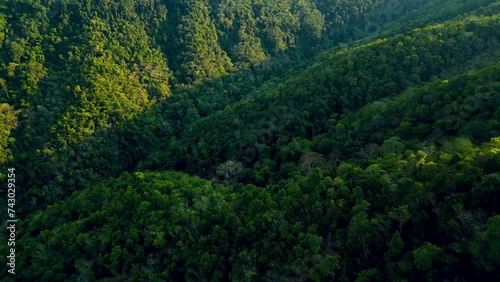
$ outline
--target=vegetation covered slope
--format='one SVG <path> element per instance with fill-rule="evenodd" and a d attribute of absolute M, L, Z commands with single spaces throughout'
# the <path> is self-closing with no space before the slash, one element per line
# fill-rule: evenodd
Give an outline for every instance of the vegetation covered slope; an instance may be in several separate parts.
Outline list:
<path fill-rule="evenodd" d="M 150 110 L 153 105 L 171 95 L 172 85 L 177 95 L 205 81 L 217 83 L 190 94 L 209 91 L 218 99 L 204 99 L 204 103 L 215 103 L 204 108 L 207 113 L 232 101 L 270 77 L 284 72 L 291 61 L 299 61 L 307 51 L 310 55 L 340 39 L 349 40 L 355 35 L 347 30 L 359 28 L 367 21 L 371 11 L 380 10 L 387 1 L 344 1 L 318 5 L 313 1 L 73 1 L 31 1 L 9 0 L 0 5 L 0 80 L 2 112 L 10 118 L 2 127 L 2 138 L 0 151 L 2 163 L 11 160 L 23 169 L 19 171 L 38 196 L 26 198 L 31 212 L 46 201 L 40 202 L 40 196 L 53 202 L 64 197 L 68 192 L 100 181 L 110 175 L 117 175 L 130 166 L 114 168 L 111 154 L 120 154 L 116 149 L 108 148 L 104 160 L 95 161 L 81 169 L 81 163 L 93 158 L 93 151 L 108 145 L 103 143 L 114 138 L 94 137 L 115 131 L 120 124 Z M 239 70 L 243 72 L 235 77 L 218 83 L 219 77 Z M 385 17 L 381 22 L 387 22 L 402 15 L 405 11 L 399 11 L 389 18 Z M 10 134 L 13 124 L 17 124 L 17 130 Z M 409 6 L 416 7 L 421 3 L 414 2 Z"/>
<path fill-rule="evenodd" d="M 177 173 L 144 173 L 127 174 L 74 194 L 69 198 L 27 218 L 22 225 L 23 235 L 19 266 L 21 279 L 27 281 L 69 281 L 86 280 L 115 281 L 127 279 L 147 281 L 248 281 L 254 280 L 277 281 L 353 281 L 386 281 L 390 280 L 431 281 L 458 278 L 467 281 L 492 281 L 499 278 L 498 235 L 500 225 L 498 187 L 500 183 L 500 139 L 496 138 L 476 148 L 465 138 L 458 138 L 438 148 L 427 147 L 417 151 L 393 152 L 371 160 L 367 168 L 345 162 L 327 171 L 316 170 L 305 176 L 298 174 L 285 181 L 262 188 L 251 185 L 219 184 Z M 383 147 L 395 146 L 386 142 Z"/>
<path fill-rule="evenodd" d="M 16 167 L 18 210 L 18 276 L 9 277 L 3 264 L 0 277 L 7 281 L 273 281 L 499 281 L 500 257 L 500 187 L 500 29 L 499 2 L 486 0 L 412 1 L 319 1 L 297 0 L 261 1 L 26 1 L 10 0 L 0 4 L 0 178 L 3 182 L 8 167 Z M 0 245 L 1 253 L 7 253 L 7 245 Z"/>
<path fill-rule="evenodd" d="M 454 22 L 446 25 L 434 26 L 337 53 L 297 75 L 290 78 L 282 85 L 261 91 L 208 116 L 200 117 L 197 105 L 183 106 L 183 113 L 176 107 L 166 106 L 166 122 L 176 127 L 175 123 L 183 119 L 177 131 L 156 143 L 160 148 L 150 151 L 148 158 L 140 164 L 142 168 L 180 169 L 207 176 L 216 171 L 216 166 L 228 160 L 239 161 L 252 170 L 248 181 L 262 185 L 270 179 L 266 175 L 279 171 L 288 162 L 296 163 L 308 150 L 313 150 L 327 157 L 331 154 L 348 157 L 341 147 L 352 147 L 352 143 L 338 143 L 334 140 L 340 138 L 345 126 L 355 126 L 341 121 L 344 116 L 357 110 L 367 103 L 396 95 L 408 87 L 436 78 L 445 72 L 465 70 L 470 60 L 479 61 L 498 56 L 499 17 L 472 19 L 466 22 Z M 381 143 L 390 136 L 379 134 L 373 141 Z M 483 141 L 495 136 L 495 131 L 485 135 Z M 453 48 L 457 43 L 463 48 Z M 353 141 L 350 136 L 344 142 Z M 295 152 L 287 153 L 293 147 Z"/>

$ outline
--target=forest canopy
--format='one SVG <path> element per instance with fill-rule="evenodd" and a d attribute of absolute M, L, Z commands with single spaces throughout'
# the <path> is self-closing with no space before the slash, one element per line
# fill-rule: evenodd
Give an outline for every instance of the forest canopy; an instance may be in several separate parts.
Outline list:
<path fill-rule="evenodd" d="M 0 181 L 2 185 L 0 212 L 4 221 L 14 209 L 16 218 L 15 247 L 7 244 L 10 233 L 0 232 L 0 253 L 5 257 L 15 251 L 15 276 L 7 263 L 0 266 L 1 281 L 476 281 L 500 281 L 500 0 L 327 0 L 219 0 L 215 1 L 111 0 L 6 0 L 0 4 Z"/>

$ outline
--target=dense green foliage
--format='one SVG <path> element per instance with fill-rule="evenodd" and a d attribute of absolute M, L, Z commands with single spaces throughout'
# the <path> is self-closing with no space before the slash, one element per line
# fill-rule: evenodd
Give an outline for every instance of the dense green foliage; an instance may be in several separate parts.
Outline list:
<path fill-rule="evenodd" d="M 0 182 L 6 183 L 7 168 L 16 167 L 18 229 L 16 277 L 8 276 L 5 263 L 1 268 L 1 281 L 446 281 L 500 281 L 500 1 L 491 0 L 272 0 L 163 1 L 159 0 L 8 0 L 0 3 Z M 0 244 L 2 256 L 9 251 L 7 244 Z M 5 217 L 7 206 L 1 205 L 0 212 Z"/>
<path fill-rule="evenodd" d="M 222 185 L 177 173 L 144 173 L 126 174 L 75 194 L 66 200 L 29 217 L 23 225 L 22 277 L 26 280 L 50 281 L 83 278 L 91 280 L 105 278 L 156 281 L 166 280 L 215 281 L 223 280 L 244 281 L 261 277 L 267 281 L 307 280 L 320 281 L 337 277 L 342 280 L 366 279 L 384 281 L 396 279 L 441 281 L 455 275 L 471 281 L 498 280 L 498 243 L 499 199 L 497 190 L 500 183 L 500 139 L 496 138 L 477 148 L 466 138 L 458 138 L 437 149 L 428 147 L 415 152 L 408 150 L 399 155 L 393 152 L 376 159 L 366 168 L 343 162 L 329 172 L 315 171 L 304 177 L 298 174 L 289 179 L 263 189 L 250 185 Z M 385 142 L 383 147 L 398 147 Z"/>

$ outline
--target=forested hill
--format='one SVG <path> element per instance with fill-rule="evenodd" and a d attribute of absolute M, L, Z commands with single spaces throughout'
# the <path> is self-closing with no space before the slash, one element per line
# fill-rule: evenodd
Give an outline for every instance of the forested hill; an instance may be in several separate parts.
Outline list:
<path fill-rule="evenodd" d="M 8 264 L 0 266 L 0 280 L 4 281 L 500 281 L 500 0 L 269 0 L 166 1 L 160 0 L 44 0 L 6 0 L 0 4 L 0 181 L 2 185 L 2 220 L 8 208 L 16 210 L 16 275 L 8 274 Z M 15 176 L 16 202 L 7 201 L 7 183 Z M 0 247 L 2 257 L 12 252 L 5 242 Z M 6 234 L 1 232 L 0 241 L 7 242 Z"/>

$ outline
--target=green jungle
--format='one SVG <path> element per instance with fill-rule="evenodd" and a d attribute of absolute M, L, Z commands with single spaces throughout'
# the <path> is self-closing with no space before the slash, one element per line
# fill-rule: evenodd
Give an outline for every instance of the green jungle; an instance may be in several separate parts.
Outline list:
<path fill-rule="evenodd" d="M 0 281 L 109 281 L 402 281 L 475 282 L 500 280 L 500 0 L 1 0 L 0 5 L 0 216 L 2 220 Z M 10 232 L 8 220 L 16 218 L 15 231 Z"/>

